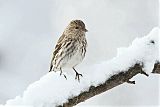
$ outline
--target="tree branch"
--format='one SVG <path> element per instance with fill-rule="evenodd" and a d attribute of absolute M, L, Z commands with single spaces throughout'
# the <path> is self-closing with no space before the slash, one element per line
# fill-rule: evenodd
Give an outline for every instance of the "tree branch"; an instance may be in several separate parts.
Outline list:
<path fill-rule="evenodd" d="M 73 96 L 72 98 L 68 99 L 68 102 L 64 103 L 62 104 L 64 105 L 59 105 L 56 107 L 71 107 L 78 104 L 79 103 L 84 101 L 94 96 L 102 93 L 117 86 L 126 82 L 131 84 L 135 84 L 135 81 L 130 81 L 131 78 L 139 73 L 144 75 L 147 76 L 149 75 L 147 74 L 142 70 L 143 66 L 139 64 L 136 64 L 132 67 L 131 67 L 126 71 L 119 72 L 119 73 L 112 76 L 107 80 L 106 79 L 105 83 L 101 84 L 98 86 L 97 87 L 91 86 L 90 87 L 88 91 L 85 91 L 81 93 L 77 96 Z M 152 72 L 153 73 L 160 73 L 160 63 L 157 62 L 154 66 L 154 68 Z"/>
<path fill-rule="evenodd" d="M 153 73 L 155 73 L 160 74 L 160 63 L 158 61 L 154 66 L 154 68 L 152 72 Z"/>

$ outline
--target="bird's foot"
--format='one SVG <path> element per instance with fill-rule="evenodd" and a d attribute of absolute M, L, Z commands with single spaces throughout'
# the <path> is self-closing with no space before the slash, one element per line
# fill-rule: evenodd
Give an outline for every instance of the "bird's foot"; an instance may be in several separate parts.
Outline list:
<path fill-rule="evenodd" d="M 60 71 L 60 77 L 62 75 L 62 71 Z"/>
<path fill-rule="evenodd" d="M 79 83 L 80 81 L 80 76 L 83 77 L 83 75 L 77 72 L 76 71 L 76 75 L 75 79 L 78 79 Z"/>
<path fill-rule="evenodd" d="M 65 74 L 63 74 L 64 77 L 67 81 L 67 78 Z M 62 70 L 60 70 L 60 77 L 62 74 Z"/>
<path fill-rule="evenodd" d="M 64 78 L 67 80 L 66 74 L 65 76 L 63 73 Z"/>

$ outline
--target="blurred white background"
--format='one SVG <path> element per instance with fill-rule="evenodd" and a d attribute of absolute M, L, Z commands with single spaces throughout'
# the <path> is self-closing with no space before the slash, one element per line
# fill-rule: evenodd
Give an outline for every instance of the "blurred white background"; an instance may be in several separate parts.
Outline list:
<path fill-rule="evenodd" d="M 83 62 L 79 67 L 85 66 L 89 64 L 99 63 L 99 62 L 104 60 L 108 60 L 112 58 L 116 55 L 116 48 L 124 46 L 128 46 L 134 38 L 144 36 L 149 33 L 153 27 L 158 26 L 158 0 L 80 0 L 36 0 L 0 0 L 0 103 L 4 104 L 6 100 L 13 98 L 17 95 L 21 94 L 29 84 L 39 79 L 44 74 L 48 73 L 50 61 L 52 56 L 52 52 L 57 40 L 69 22 L 74 19 L 80 19 L 84 21 L 89 31 L 87 34 L 88 46 L 88 50 L 86 58 Z M 131 85 L 125 84 L 111 90 L 99 96 L 92 98 L 81 105 L 159 105 L 159 81 L 158 76 L 151 75 L 149 79 L 141 75 L 134 77 L 137 83 L 136 85 Z"/>

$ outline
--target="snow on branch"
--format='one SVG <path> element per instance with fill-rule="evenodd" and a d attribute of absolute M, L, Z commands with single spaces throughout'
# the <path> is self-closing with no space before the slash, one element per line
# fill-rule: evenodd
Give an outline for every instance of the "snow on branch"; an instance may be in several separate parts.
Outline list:
<path fill-rule="evenodd" d="M 140 73 L 140 74 L 144 74 L 145 76 L 149 76 L 142 70 L 143 68 L 144 67 L 139 64 L 135 64 L 132 68 L 131 66 L 127 71 L 122 71 L 117 74 L 116 74 L 112 76 L 108 79 L 102 84 L 99 85 L 95 87 L 96 86 L 90 86 L 89 90 L 81 93 L 77 96 L 75 96 L 72 98 L 68 99 L 68 102 L 64 103 L 62 104 L 64 105 L 58 105 L 58 107 L 71 107 L 77 105 L 77 104 L 86 100 L 94 96 L 102 93 L 119 85 L 124 83 L 125 82 L 133 84 L 135 84 L 135 81 L 130 81 L 131 78 L 136 75 Z M 158 66 L 156 66 L 157 65 L 159 64 L 157 62 L 155 65 L 154 70 L 158 72 L 160 72 L 160 70 Z"/>
<path fill-rule="evenodd" d="M 112 59 L 108 61 L 103 61 L 97 64 L 92 65 L 88 66 L 84 66 L 83 68 L 78 69 L 79 72 L 83 74 L 83 76 L 80 81 L 81 82 L 76 81 L 75 78 L 74 71 L 68 70 L 64 70 L 67 72 L 64 72 L 67 77 L 67 81 L 63 76 L 60 76 L 59 72 L 52 72 L 48 73 L 41 78 L 40 80 L 35 82 L 28 86 L 28 87 L 24 92 L 22 95 L 18 96 L 15 98 L 7 101 L 6 105 L 22 105 L 34 107 L 51 107 L 60 106 L 68 107 L 73 106 L 90 98 L 96 95 L 106 91 L 115 87 L 125 82 L 133 84 L 136 82 L 134 81 L 130 81 L 131 78 L 136 75 L 140 73 L 146 76 L 148 76 L 151 72 L 154 73 L 159 73 L 160 68 L 160 64 L 156 61 L 160 61 L 159 51 L 160 47 L 159 40 L 159 28 L 154 28 L 148 35 L 141 38 L 136 38 L 128 48 L 119 48 L 117 54 L 117 56 Z"/>

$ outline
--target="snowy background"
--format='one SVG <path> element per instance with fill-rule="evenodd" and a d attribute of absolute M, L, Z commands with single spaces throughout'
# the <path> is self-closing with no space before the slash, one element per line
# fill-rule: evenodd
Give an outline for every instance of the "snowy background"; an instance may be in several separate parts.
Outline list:
<path fill-rule="evenodd" d="M 37 80 L 42 76 L 48 72 L 50 61 L 55 44 L 57 40 L 70 20 L 75 19 L 82 19 L 86 24 L 88 30 L 87 37 L 88 43 L 89 45 L 87 55 L 85 59 L 81 65 L 77 67 L 77 69 L 83 67 L 87 65 L 91 65 L 106 60 L 113 58 L 116 54 L 116 48 L 123 46 L 128 46 L 135 37 L 143 36 L 149 33 L 153 27 L 158 26 L 158 0 L 83 0 L 79 1 L 75 0 L 23 0 L 0 0 L 0 87 L 0 103 L 4 104 L 6 100 L 13 98 L 23 92 L 29 84 Z M 131 85 L 125 84 L 118 87 L 101 95 L 95 97 L 89 100 L 81 105 L 153 105 L 158 105 L 159 101 L 159 81 L 158 76 L 150 76 L 150 79 L 140 75 L 133 78 L 137 81 L 137 85 Z"/>

